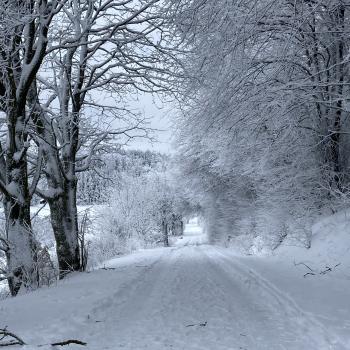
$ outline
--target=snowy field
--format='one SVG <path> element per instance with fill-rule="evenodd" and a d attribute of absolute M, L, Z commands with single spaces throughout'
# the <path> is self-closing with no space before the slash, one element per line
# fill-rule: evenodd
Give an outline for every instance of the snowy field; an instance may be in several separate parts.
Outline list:
<path fill-rule="evenodd" d="M 176 241 L 172 247 L 145 250 L 109 261 L 104 268 L 88 273 L 74 275 L 52 287 L 0 302 L 0 326 L 4 326 L 21 337 L 28 344 L 21 349 L 51 349 L 50 343 L 73 339 L 85 342 L 87 346 L 72 345 L 58 348 L 84 348 L 96 350 L 111 349 L 140 349 L 233 350 L 237 349 L 256 350 L 304 350 L 350 349 L 350 305 L 349 301 L 350 279 L 347 274 L 348 268 L 345 263 L 329 273 L 303 276 L 308 270 L 304 265 L 295 266 L 283 250 L 274 257 L 243 257 L 228 249 L 208 245 L 200 227 L 193 223 L 187 225 L 184 237 Z M 315 260 L 316 252 L 300 252 L 298 259 L 305 259 L 305 254 L 310 254 L 310 261 L 302 260 L 308 265 L 323 259 Z M 321 235 L 327 225 L 323 224 L 319 230 Z M 322 246 L 322 239 L 315 240 Z"/>

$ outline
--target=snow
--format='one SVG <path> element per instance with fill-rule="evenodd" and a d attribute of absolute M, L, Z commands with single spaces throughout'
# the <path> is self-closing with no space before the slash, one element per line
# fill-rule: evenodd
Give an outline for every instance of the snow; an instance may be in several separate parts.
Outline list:
<path fill-rule="evenodd" d="M 312 242 L 310 250 L 291 245 L 288 240 L 280 248 L 276 250 L 274 256 L 266 257 L 239 257 L 240 261 L 260 275 L 264 276 L 269 282 L 277 286 L 284 293 L 295 300 L 301 308 L 318 319 L 327 328 L 338 335 L 346 345 L 346 349 L 350 349 L 350 304 L 349 300 L 350 284 L 350 210 L 345 210 L 331 216 L 325 217 L 315 223 L 312 228 Z"/>
<path fill-rule="evenodd" d="M 207 245 L 206 238 L 195 221 L 187 225 L 184 237 L 175 241 L 172 247 L 145 250 L 107 262 L 104 269 L 72 276 L 54 286 L 0 302 L 0 328 L 7 325 L 9 330 L 20 336 L 28 344 L 21 349 L 51 348 L 50 343 L 76 338 L 87 343 L 86 349 L 142 349 L 231 350 L 238 349 L 277 350 L 281 349 L 302 350 L 350 349 L 350 304 L 347 299 L 350 283 L 341 267 L 325 275 L 303 277 L 304 269 L 300 266 L 294 266 L 288 255 L 283 257 L 282 251 L 275 256 L 262 258 L 238 256 L 233 250 Z M 315 230 L 321 236 L 330 221 L 326 221 Z M 300 259 L 311 253 L 305 250 L 298 255 Z M 314 245 L 323 248 L 320 238 Z M 82 348 L 76 344 L 64 348 Z"/>

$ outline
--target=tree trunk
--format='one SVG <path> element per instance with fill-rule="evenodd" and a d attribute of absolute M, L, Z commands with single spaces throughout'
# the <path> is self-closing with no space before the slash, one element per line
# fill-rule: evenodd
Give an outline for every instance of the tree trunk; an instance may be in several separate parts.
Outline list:
<path fill-rule="evenodd" d="M 77 208 L 76 201 L 77 181 L 65 181 L 63 193 L 53 200 L 49 201 L 51 216 L 51 222 L 56 242 L 56 246 L 59 268 L 59 276 L 61 280 L 66 274 L 72 271 L 80 271 L 81 266 L 78 233 L 79 233 Z"/>
<path fill-rule="evenodd" d="M 75 160 L 68 157 L 65 162 L 60 159 L 61 157 L 54 132 L 52 131 L 51 124 L 48 124 L 43 110 L 37 98 L 37 88 L 34 82 L 29 94 L 29 100 L 33 110 L 32 118 L 36 126 L 37 133 L 41 136 L 38 142 L 43 153 L 44 167 L 44 172 L 46 177 L 48 188 L 47 194 L 38 192 L 49 204 L 50 208 L 51 222 L 56 244 L 56 249 L 59 268 L 59 276 L 61 280 L 65 275 L 71 271 L 79 271 L 81 267 L 79 248 L 79 239 L 78 234 L 79 230 L 78 223 L 76 199 L 77 187 L 77 181 L 75 175 Z M 66 177 L 69 171 L 70 177 Z"/>
<path fill-rule="evenodd" d="M 333 51 L 334 69 L 335 80 L 337 85 L 334 88 L 334 94 L 336 99 L 335 104 L 335 113 L 332 125 L 331 124 L 330 137 L 330 158 L 332 166 L 334 187 L 339 191 L 343 193 L 342 174 L 342 167 L 340 153 L 341 148 L 340 144 L 340 140 L 342 124 L 343 105 L 344 75 L 344 50 L 345 48 L 344 39 L 341 35 L 340 39 L 337 35 Z M 334 17 L 335 15 L 336 28 L 340 33 L 344 33 L 345 6 L 343 4 L 339 4 L 335 11 Z"/>
<path fill-rule="evenodd" d="M 7 206 L 8 217 L 6 221 L 7 229 L 7 233 L 9 245 L 9 249 L 6 253 L 9 275 L 8 282 L 10 291 L 12 296 L 16 296 L 23 284 L 24 288 L 33 289 L 38 288 L 38 272 L 36 268 L 37 256 L 37 245 L 32 232 L 30 221 L 30 209 L 29 205 L 21 205 L 14 200 L 9 200 Z"/>
<path fill-rule="evenodd" d="M 38 281 L 36 267 L 38 247 L 32 231 L 30 213 L 30 197 L 28 185 L 27 164 L 26 155 L 22 154 L 21 158 L 18 159 L 14 154 L 7 154 L 6 160 L 7 176 L 7 182 L 12 192 L 16 193 L 18 196 L 7 196 L 4 202 L 6 221 L 6 232 L 9 248 L 6 254 L 8 271 L 10 276 L 8 279 L 9 288 L 12 295 L 15 296 L 23 284 L 26 288 L 35 289 L 38 285 Z M 8 153 L 14 150 L 13 146 L 8 148 Z M 23 148 L 21 152 L 26 152 Z"/>
<path fill-rule="evenodd" d="M 162 227 L 163 239 L 164 245 L 165 247 L 169 247 L 168 230 L 168 225 L 165 218 L 164 220 L 163 218 L 162 223 Z"/>

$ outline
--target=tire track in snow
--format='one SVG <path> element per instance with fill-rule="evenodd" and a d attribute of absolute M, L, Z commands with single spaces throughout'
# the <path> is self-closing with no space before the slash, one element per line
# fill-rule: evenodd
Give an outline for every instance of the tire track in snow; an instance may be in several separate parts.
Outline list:
<path fill-rule="evenodd" d="M 288 295 L 284 293 L 273 284 L 264 278 L 254 270 L 235 259 L 232 258 L 232 255 L 226 255 L 222 250 L 222 248 L 212 246 L 211 253 L 210 251 L 206 251 L 209 257 L 214 255 L 215 257 L 220 256 L 222 261 L 221 267 L 227 271 L 227 273 L 232 275 L 232 272 L 240 274 L 242 280 L 253 282 L 257 292 L 259 288 L 262 293 L 275 299 L 276 307 L 284 308 L 289 319 L 294 320 L 299 326 L 301 336 L 305 335 L 305 331 L 312 342 L 321 341 L 321 343 L 315 349 L 345 350 L 348 348 L 337 335 L 330 331 L 320 322 L 309 313 L 300 308 L 298 304 Z M 309 333 L 313 331 L 313 335 Z"/>
<path fill-rule="evenodd" d="M 152 349 L 201 350 L 205 349 L 226 350 L 238 350 L 245 343 L 239 335 L 244 326 L 237 317 L 238 310 L 227 302 L 227 291 L 221 291 L 217 286 L 217 281 L 211 278 L 213 273 L 207 257 L 195 247 L 174 248 L 146 270 L 135 287 L 131 288 L 132 280 L 115 293 L 114 303 L 111 298 L 104 304 L 109 305 L 109 311 L 104 307 L 100 310 L 101 316 L 105 315 L 105 322 L 100 327 L 98 334 L 104 338 L 104 343 L 113 345 L 98 349 L 115 349 L 119 348 L 132 349 Z M 208 325 L 204 327 L 185 327 L 189 324 L 203 322 L 208 319 Z M 126 302 L 118 302 L 116 297 L 120 297 Z"/>
<path fill-rule="evenodd" d="M 88 342 L 88 349 L 97 350 L 140 350 L 144 349 L 155 350 L 293 350 L 343 350 L 338 341 L 331 344 L 333 336 L 326 337 L 327 331 L 305 313 L 291 300 L 271 284 L 218 248 L 207 245 L 194 246 L 187 245 L 157 251 L 154 256 L 150 255 L 140 256 L 137 260 L 122 266 L 122 270 L 105 272 L 110 284 L 115 284 L 115 292 L 112 287 L 107 294 L 100 294 L 105 298 L 92 305 L 89 312 L 90 318 L 74 325 L 76 335 L 85 332 L 89 336 L 83 339 Z M 202 322 L 207 322 L 206 326 L 198 326 Z M 185 327 L 191 324 L 195 326 Z"/>
<path fill-rule="evenodd" d="M 102 349 L 114 349 L 118 348 L 137 349 L 144 348 L 148 338 L 153 337 L 152 342 L 157 342 L 157 333 L 154 337 L 155 324 L 152 320 L 152 313 L 157 313 L 159 308 L 158 303 L 153 303 L 154 295 L 158 295 L 162 289 L 162 285 L 167 284 L 167 280 L 169 273 L 169 268 L 173 259 L 174 248 L 169 248 L 164 250 L 164 254 L 146 267 L 141 270 L 136 277 L 124 283 L 120 286 L 116 286 L 116 292 L 103 303 L 94 308 L 95 317 L 103 319 L 96 334 L 102 334 L 105 340 L 104 343 L 112 344 Z M 152 311 L 148 310 L 150 305 L 154 305 Z M 151 325 L 151 329 L 147 328 Z M 140 342 L 138 345 L 134 343 Z"/>

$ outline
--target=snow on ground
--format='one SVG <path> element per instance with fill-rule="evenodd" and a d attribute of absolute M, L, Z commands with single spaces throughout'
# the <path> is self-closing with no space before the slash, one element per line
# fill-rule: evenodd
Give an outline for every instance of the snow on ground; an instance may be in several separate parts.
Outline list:
<path fill-rule="evenodd" d="M 250 268 L 276 286 L 286 295 L 294 299 L 301 308 L 315 317 L 331 331 L 337 333 L 346 345 L 346 349 L 350 349 L 350 225 L 350 209 L 324 218 L 315 223 L 312 229 L 312 242 L 310 250 L 289 245 L 288 241 L 274 252 L 274 256 L 266 257 L 237 257 L 241 263 Z"/>
<path fill-rule="evenodd" d="M 87 342 L 87 349 L 100 350 L 106 349 L 195 350 L 280 350 L 321 350 L 332 349 L 337 350 L 350 349 L 350 303 L 344 297 L 349 294 L 350 282 L 340 272 L 304 278 L 300 269 L 287 261 L 283 263 L 281 256 L 265 258 L 242 257 L 227 249 L 208 245 L 198 226 L 194 223 L 187 225 L 185 236 L 171 247 L 146 250 L 109 261 L 105 268 L 89 273 L 78 274 L 58 283 L 55 287 L 45 288 L 29 294 L 0 302 L 0 328 L 7 325 L 9 329 L 22 337 L 27 344 L 23 349 L 50 349 L 49 343 L 71 339 L 77 339 Z M 74 345 L 63 348 L 82 348 Z"/>

